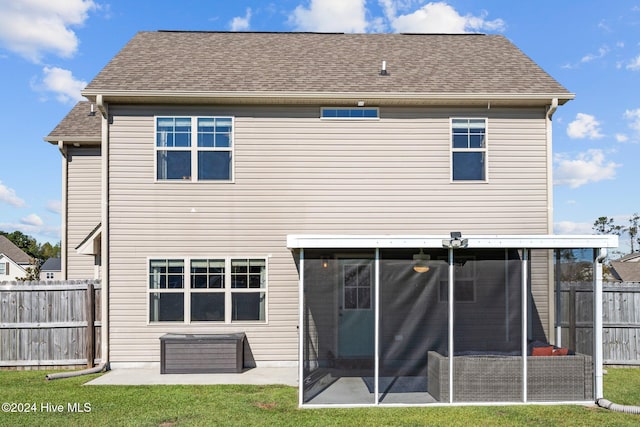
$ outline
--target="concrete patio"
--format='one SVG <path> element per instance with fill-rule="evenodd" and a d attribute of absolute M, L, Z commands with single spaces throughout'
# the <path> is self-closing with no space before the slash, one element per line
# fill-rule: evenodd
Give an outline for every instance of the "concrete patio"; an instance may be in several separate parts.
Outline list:
<path fill-rule="evenodd" d="M 89 381 L 86 385 L 211 385 L 234 384 L 259 385 L 285 385 L 297 387 L 298 383 L 298 373 L 296 367 L 260 367 L 248 369 L 241 373 L 190 374 L 160 374 L 160 366 L 147 366 L 136 368 L 116 368 L 93 380 Z"/>

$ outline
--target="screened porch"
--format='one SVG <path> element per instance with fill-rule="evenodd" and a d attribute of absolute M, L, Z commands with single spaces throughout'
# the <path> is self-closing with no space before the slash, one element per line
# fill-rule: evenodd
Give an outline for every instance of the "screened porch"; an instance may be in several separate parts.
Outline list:
<path fill-rule="evenodd" d="M 540 402 L 591 402 L 602 394 L 601 377 L 601 338 L 598 333 L 601 316 L 597 312 L 602 280 L 601 257 L 609 247 L 617 247 L 617 236 L 462 236 L 459 232 L 446 236 L 289 236 L 287 244 L 297 258 L 300 276 L 300 406 L 431 405 L 493 402 L 509 403 Z M 574 321 L 593 313 L 591 328 L 581 328 L 581 334 L 592 334 L 594 348 L 570 348 L 561 324 L 572 324 L 562 309 L 562 294 L 555 291 L 570 273 L 593 279 L 593 304 L 573 311 Z"/>

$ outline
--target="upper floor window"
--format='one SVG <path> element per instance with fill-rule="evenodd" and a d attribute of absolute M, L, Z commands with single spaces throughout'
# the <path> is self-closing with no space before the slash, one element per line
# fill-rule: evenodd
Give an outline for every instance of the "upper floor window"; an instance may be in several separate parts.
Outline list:
<path fill-rule="evenodd" d="M 160 181 L 169 180 L 200 181 L 233 181 L 233 117 L 156 117 L 156 179 Z"/>
<path fill-rule="evenodd" d="M 324 119 L 379 119 L 379 108 L 361 108 L 321 108 L 321 118 Z"/>
<path fill-rule="evenodd" d="M 451 154 L 451 159 L 452 181 L 486 181 L 486 157 L 487 153 L 486 136 L 486 119 L 465 119 L 453 118 L 451 121 L 451 133 L 452 137 Z"/>

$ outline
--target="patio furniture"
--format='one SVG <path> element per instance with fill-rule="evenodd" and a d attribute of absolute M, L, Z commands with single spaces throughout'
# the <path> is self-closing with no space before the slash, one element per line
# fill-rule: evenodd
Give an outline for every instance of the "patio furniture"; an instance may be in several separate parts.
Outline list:
<path fill-rule="evenodd" d="M 522 360 L 520 356 L 489 355 L 461 355 L 454 357 L 453 397 L 455 402 L 522 401 Z M 527 388 L 527 401 L 582 401 L 593 400 L 593 369 L 591 356 L 580 354 L 562 356 L 527 356 L 528 377 Z M 449 361 L 447 357 L 433 351 L 428 351 L 428 391 L 439 402 L 449 402 Z"/>

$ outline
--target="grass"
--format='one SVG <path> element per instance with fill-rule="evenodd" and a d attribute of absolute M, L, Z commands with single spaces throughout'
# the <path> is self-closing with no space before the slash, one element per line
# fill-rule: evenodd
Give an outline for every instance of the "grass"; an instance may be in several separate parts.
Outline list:
<path fill-rule="evenodd" d="M 286 426 L 544 426 L 552 425 L 573 426 L 637 426 L 640 422 L 640 416 L 611 412 L 597 407 L 540 405 L 474 407 L 370 408 L 301 410 L 297 408 L 297 389 L 284 386 L 163 386 L 82 386 L 95 375 L 46 382 L 43 371 L 1 371 L 0 376 L 0 402 L 35 403 L 37 411 L 26 413 L 0 413 L 0 426 L 160 426 L 164 427 L 183 426 L 256 426 L 263 425 Z M 640 369 L 610 369 L 605 378 L 605 397 L 613 402 L 630 405 L 640 404 Z M 47 402 L 51 411 L 57 405 L 63 405 L 63 412 L 47 412 Z M 86 410 L 82 413 L 69 411 L 68 404 Z"/>

